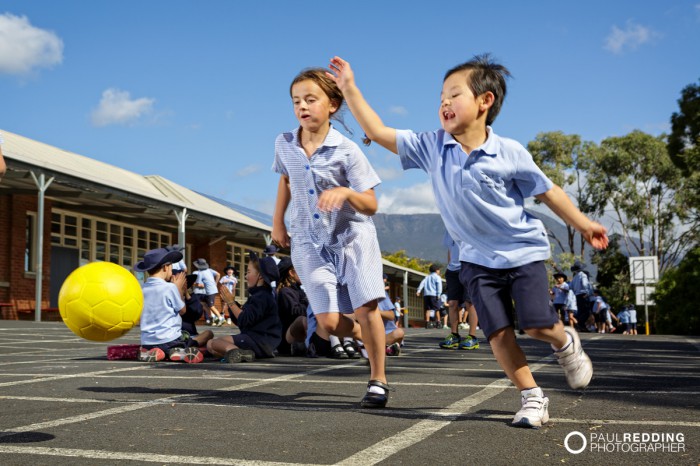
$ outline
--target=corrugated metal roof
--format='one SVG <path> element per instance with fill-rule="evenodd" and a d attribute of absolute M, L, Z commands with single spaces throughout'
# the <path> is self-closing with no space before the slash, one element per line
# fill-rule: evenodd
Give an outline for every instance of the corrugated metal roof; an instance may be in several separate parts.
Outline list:
<path fill-rule="evenodd" d="M 247 216 L 209 198 L 157 175 L 145 176 L 84 156 L 77 154 L 3 130 L 2 131 L 4 139 L 3 153 L 6 158 L 66 175 L 129 193 L 171 204 L 175 207 L 184 208 L 267 231 L 271 229 L 268 225 Z"/>

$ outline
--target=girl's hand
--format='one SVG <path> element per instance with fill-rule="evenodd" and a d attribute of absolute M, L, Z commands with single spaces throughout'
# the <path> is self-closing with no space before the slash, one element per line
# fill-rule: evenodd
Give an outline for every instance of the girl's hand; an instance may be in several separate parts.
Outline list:
<path fill-rule="evenodd" d="M 332 188 L 321 193 L 317 204 L 319 209 L 324 212 L 328 212 L 340 210 L 351 193 L 349 188 L 343 187 Z"/>
<path fill-rule="evenodd" d="M 354 84 L 354 74 L 348 62 L 336 56 L 331 59 L 329 67 L 332 72 L 327 72 L 326 75 L 335 81 L 341 91 L 342 91 L 348 86 Z"/>
<path fill-rule="evenodd" d="M 602 250 L 607 248 L 608 242 L 607 229 L 597 222 L 591 221 L 589 226 L 586 230 L 581 232 L 586 241 L 592 245 L 596 249 Z"/>
<path fill-rule="evenodd" d="M 273 227 L 272 231 L 271 236 L 272 241 L 278 245 L 283 248 L 290 248 L 290 240 L 286 226 L 283 222 L 278 225 L 273 223 Z"/>
<path fill-rule="evenodd" d="M 224 285 L 220 285 L 218 286 L 219 294 L 223 302 L 232 310 L 235 303 L 234 302 L 234 297 L 230 290 L 225 286 Z"/>

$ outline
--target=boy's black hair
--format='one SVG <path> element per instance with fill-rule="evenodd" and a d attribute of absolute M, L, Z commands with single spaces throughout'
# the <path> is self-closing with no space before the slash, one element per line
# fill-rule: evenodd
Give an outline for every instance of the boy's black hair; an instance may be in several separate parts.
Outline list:
<path fill-rule="evenodd" d="M 472 59 L 453 68 L 447 71 L 444 77 L 443 82 L 453 74 L 462 71 L 469 71 L 467 83 L 475 97 L 487 92 L 492 92 L 494 96 L 494 102 L 488 112 L 486 120 L 486 124 L 490 126 L 495 120 L 500 111 L 501 107 L 506 95 L 506 78 L 511 76 L 510 71 L 504 66 L 493 61 L 489 53 L 479 55 L 475 55 Z"/>
<path fill-rule="evenodd" d="M 431 273 L 433 273 L 440 269 L 439 268 L 437 265 L 433 264 L 432 263 L 429 267 L 430 274 Z"/>

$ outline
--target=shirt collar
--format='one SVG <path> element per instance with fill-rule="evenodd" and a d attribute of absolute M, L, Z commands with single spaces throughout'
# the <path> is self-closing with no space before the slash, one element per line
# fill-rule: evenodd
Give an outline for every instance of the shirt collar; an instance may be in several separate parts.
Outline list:
<path fill-rule="evenodd" d="M 339 146 L 342 142 L 342 137 L 341 133 L 336 130 L 331 124 L 327 135 L 321 147 L 335 147 Z M 298 146 L 301 146 L 299 138 L 299 135 L 301 127 L 300 126 L 292 131 L 293 143 Z"/>
<path fill-rule="evenodd" d="M 496 156 L 498 152 L 498 139 L 494 132 L 490 126 L 486 126 L 488 136 L 486 141 L 481 145 L 473 150 L 472 152 L 477 152 L 485 155 Z M 450 145 L 454 146 L 454 145 L 458 146 L 461 144 L 449 133 L 445 132 L 445 136 L 443 144 L 443 149 Z"/>

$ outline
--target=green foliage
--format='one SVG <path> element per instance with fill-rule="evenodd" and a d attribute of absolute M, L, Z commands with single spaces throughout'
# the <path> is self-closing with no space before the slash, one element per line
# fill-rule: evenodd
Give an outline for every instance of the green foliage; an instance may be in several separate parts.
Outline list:
<path fill-rule="evenodd" d="M 387 260 L 401 266 L 429 274 L 429 268 L 432 263 L 419 258 L 407 257 L 405 250 L 401 250 L 391 253 L 382 252 L 382 257 Z M 442 264 L 436 263 L 442 270 Z"/>
<path fill-rule="evenodd" d="M 606 250 L 598 251 L 593 252 L 592 263 L 596 265 L 598 269 L 596 278 L 597 286 L 606 301 L 614 311 L 621 308 L 626 302 L 625 296 L 631 296 L 633 292 L 630 282 L 628 258 L 620 251 L 620 239 L 619 235 L 611 235 L 609 245 Z"/>
<path fill-rule="evenodd" d="M 575 203 L 582 212 L 589 214 L 593 212 L 590 193 L 585 175 L 590 166 L 595 145 L 589 142 L 582 142 L 580 135 L 566 135 L 560 131 L 539 133 L 534 140 L 528 143 L 527 147 L 535 162 L 552 181 L 564 189 L 572 192 Z M 549 231 L 550 237 L 554 239 L 563 250 L 567 250 L 572 254 L 584 255 L 585 242 L 578 232 L 566 224 L 567 232 L 566 244 L 568 248 L 564 247 L 561 239 L 556 237 Z M 575 240 L 578 235 L 578 248 Z"/>
<path fill-rule="evenodd" d="M 637 255 L 656 255 L 659 259 L 659 266 L 662 271 L 671 266 L 688 245 L 679 239 L 677 218 L 684 207 L 679 204 L 676 192 L 681 182 L 681 171 L 671 162 L 666 145 L 664 136 L 655 137 L 640 131 L 634 131 L 625 136 L 606 138 L 594 155 L 594 163 L 588 173 L 592 197 L 598 215 L 602 216 L 610 209 L 622 232 L 622 237 L 628 250 Z"/>
<path fill-rule="evenodd" d="M 655 322 L 657 332 L 664 334 L 700 335 L 700 315 L 697 311 L 698 301 L 700 294 L 697 289 L 700 282 L 700 247 L 697 247 L 686 255 L 677 268 L 669 270 L 663 275 L 657 285 L 656 290 L 652 297 L 656 303 L 657 308 Z"/>

